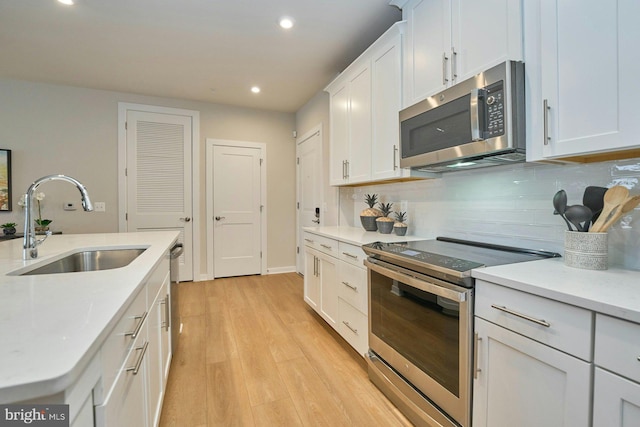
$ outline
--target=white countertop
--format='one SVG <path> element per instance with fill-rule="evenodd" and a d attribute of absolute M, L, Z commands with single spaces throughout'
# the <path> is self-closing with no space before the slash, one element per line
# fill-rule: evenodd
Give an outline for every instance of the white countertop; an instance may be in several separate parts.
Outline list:
<path fill-rule="evenodd" d="M 565 266 L 563 258 L 558 258 L 476 269 L 472 271 L 472 276 L 476 278 L 588 309 L 620 318 L 640 323 L 640 271 L 626 270 L 615 268 L 599 271 L 581 269 Z"/>
<path fill-rule="evenodd" d="M 51 235 L 39 248 L 39 259 L 22 261 L 22 239 L 0 242 L 0 404 L 50 395 L 63 390 L 75 381 L 98 350 L 117 320 L 131 302 L 150 272 L 176 240 L 179 232 L 174 231 L 71 235 Z M 62 256 L 80 249 L 126 248 L 127 247 L 147 247 L 146 251 L 127 266 L 116 269 L 91 272 L 22 276 L 8 276 L 9 272 Z"/>
<path fill-rule="evenodd" d="M 304 227 L 304 231 L 324 236 L 355 245 L 361 245 L 371 243 L 378 241 L 387 243 L 390 242 L 397 242 L 421 240 L 427 239 L 430 237 L 412 236 L 408 235 L 402 236 L 398 236 L 394 234 L 384 234 L 377 232 L 367 231 L 361 227 L 332 226 L 334 227 Z"/>

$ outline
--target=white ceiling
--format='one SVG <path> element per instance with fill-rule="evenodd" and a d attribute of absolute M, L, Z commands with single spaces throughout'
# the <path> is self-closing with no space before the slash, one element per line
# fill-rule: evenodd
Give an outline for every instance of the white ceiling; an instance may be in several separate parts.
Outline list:
<path fill-rule="evenodd" d="M 400 11 L 386 0 L 78 0 L 73 7 L 61 5 L 55 0 L 0 0 L 0 77 L 209 102 L 288 112 L 295 112 L 328 83 L 394 22 L 402 18 Z M 276 24 L 282 14 L 294 17 L 296 25 L 286 32 Z M 262 92 L 256 96 L 248 90 L 254 85 L 261 86 Z"/>

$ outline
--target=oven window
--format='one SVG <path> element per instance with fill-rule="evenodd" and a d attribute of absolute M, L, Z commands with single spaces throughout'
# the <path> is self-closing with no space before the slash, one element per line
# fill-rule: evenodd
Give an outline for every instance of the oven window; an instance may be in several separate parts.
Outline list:
<path fill-rule="evenodd" d="M 459 303 L 415 288 L 387 277 L 375 271 L 370 271 L 371 277 L 370 284 L 371 288 L 370 293 L 371 332 L 456 396 L 459 397 Z"/>

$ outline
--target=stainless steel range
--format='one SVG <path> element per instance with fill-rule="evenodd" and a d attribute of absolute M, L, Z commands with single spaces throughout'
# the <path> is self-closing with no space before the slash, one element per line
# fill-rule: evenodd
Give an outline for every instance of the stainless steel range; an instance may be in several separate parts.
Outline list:
<path fill-rule="evenodd" d="M 430 426 L 469 426 L 471 422 L 471 403 L 473 351 L 473 294 L 474 280 L 471 276 L 471 269 L 561 256 L 555 253 L 439 237 L 433 240 L 393 243 L 375 243 L 364 245 L 363 249 L 369 256 L 365 263 L 368 269 L 369 293 L 369 353 L 367 358 L 369 377 L 414 424 Z"/>

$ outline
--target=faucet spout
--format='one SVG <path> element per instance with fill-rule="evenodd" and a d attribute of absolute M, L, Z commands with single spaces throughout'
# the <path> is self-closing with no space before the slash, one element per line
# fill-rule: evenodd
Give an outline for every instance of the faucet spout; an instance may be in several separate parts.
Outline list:
<path fill-rule="evenodd" d="M 23 260 L 36 259 L 38 255 L 37 247 L 52 233 L 47 233 L 43 239 L 36 239 L 35 228 L 33 218 L 33 197 L 38 187 L 43 183 L 48 181 L 57 180 L 66 181 L 76 186 L 81 193 L 83 210 L 88 211 L 93 211 L 93 206 L 88 193 L 84 185 L 77 180 L 71 177 L 58 174 L 60 175 L 51 175 L 45 176 L 34 181 L 27 190 L 25 204 L 25 220 L 23 246 Z"/>

